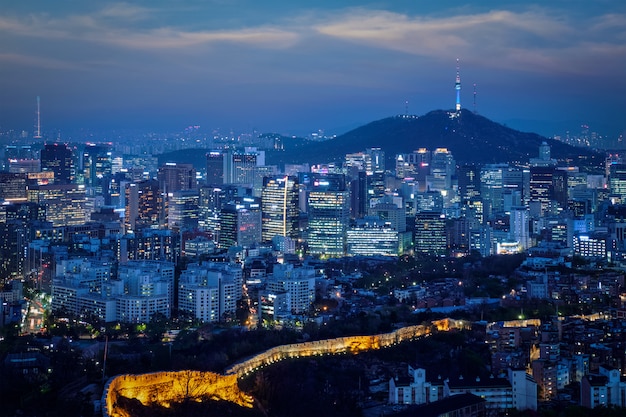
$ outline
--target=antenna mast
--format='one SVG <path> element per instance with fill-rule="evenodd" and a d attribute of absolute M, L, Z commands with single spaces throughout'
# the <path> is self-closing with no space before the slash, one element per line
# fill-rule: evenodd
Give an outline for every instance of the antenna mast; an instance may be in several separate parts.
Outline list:
<path fill-rule="evenodd" d="M 476 87 L 476 83 L 474 83 L 473 86 L 473 110 L 475 114 L 477 114 L 476 101 L 477 94 Z"/>
<path fill-rule="evenodd" d="M 461 85 L 460 72 L 459 60 L 457 57 L 456 76 L 455 86 L 456 94 L 456 104 L 455 109 L 458 113 L 461 109 L 460 96 Z"/>
<path fill-rule="evenodd" d="M 40 108 L 40 98 L 38 95 L 36 99 L 37 104 L 36 115 L 37 120 L 36 121 L 36 125 L 34 137 L 35 139 L 39 139 L 42 137 L 41 134 L 41 129 Z"/>

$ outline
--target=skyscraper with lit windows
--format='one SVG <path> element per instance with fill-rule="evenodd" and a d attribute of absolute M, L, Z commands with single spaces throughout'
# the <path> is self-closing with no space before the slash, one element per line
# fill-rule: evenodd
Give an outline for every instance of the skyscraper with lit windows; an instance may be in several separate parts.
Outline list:
<path fill-rule="evenodd" d="M 126 184 L 125 193 L 125 228 L 127 232 L 146 227 L 152 227 L 157 228 L 162 226 L 164 213 L 163 208 L 163 198 L 159 189 L 158 181 L 154 180 L 148 180 L 135 183 Z"/>
<path fill-rule="evenodd" d="M 298 181 L 297 177 L 291 176 L 280 175 L 278 176 L 264 177 L 262 193 L 262 237 L 263 241 L 270 241 L 276 236 L 288 237 L 294 239 L 298 237 L 299 213 L 299 202 Z"/>
<path fill-rule="evenodd" d="M 60 184 L 68 184 L 73 182 L 75 178 L 72 150 L 64 144 L 56 143 L 52 144 L 46 144 L 40 153 L 41 169 L 43 172 L 52 171 L 54 174 L 54 182 Z"/>
<path fill-rule="evenodd" d="M 311 254 L 332 257 L 340 257 L 346 254 L 346 234 L 350 219 L 350 192 L 346 185 L 344 174 L 328 174 L 314 177 L 309 186 L 307 210 L 308 214 L 308 227 L 307 236 L 308 252 Z"/>

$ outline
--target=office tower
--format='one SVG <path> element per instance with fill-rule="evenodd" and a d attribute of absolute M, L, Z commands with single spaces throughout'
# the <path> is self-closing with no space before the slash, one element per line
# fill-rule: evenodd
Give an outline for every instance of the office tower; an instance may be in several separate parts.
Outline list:
<path fill-rule="evenodd" d="M 466 164 L 459 167 L 458 174 L 458 180 L 459 194 L 462 202 L 465 204 L 472 199 L 480 196 L 480 167 L 474 164 Z"/>
<path fill-rule="evenodd" d="M 250 189 L 244 187 L 233 185 L 223 185 L 219 187 L 211 186 L 207 185 L 199 188 L 199 214 L 198 223 L 200 228 L 213 234 L 213 240 L 217 242 L 220 228 L 220 213 L 224 204 L 231 201 L 236 197 L 251 197 Z"/>
<path fill-rule="evenodd" d="M 168 228 L 178 231 L 192 230 L 198 228 L 199 206 L 199 194 L 198 190 L 180 190 L 172 192 L 168 198 L 167 213 L 167 218 Z"/>
<path fill-rule="evenodd" d="M 18 220 L 26 222 L 30 222 L 34 221 L 43 222 L 46 220 L 46 214 L 45 207 L 33 202 L 15 202 L 13 203 L 0 205 L 0 223 L 5 223 L 14 220 Z"/>
<path fill-rule="evenodd" d="M 261 202 L 259 198 L 249 197 L 237 197 L 232 201 L 222 206 L 220 214 L 220 231 L 218 243 L 221 248 L 227 249 L 233 246 L 239 246 L 248 247 L 262 241 L 262 221 Z"/>
<path fill-rule="evenodd" d="M 29 242 L 30 228 L 28 223 L 22 220 L 15 219 L 0 223 L 0 276 L 3 278 L 7 277 L 24 278 L 26 271 L 26 255 Z"/>
<path fill-rule="evenodd" d="M 511 198 L 506 196 L 513 196 L 514 199 L 519 199 L 518 203 L 512 205 L 521 205 L 525 204 L 529 186 L 528 183 L 529 179 L 526 170 L 515 167 L 509 167 L 503 170 L 502 175 L 502 210 L 505 212 L 509 212 L 510 207 L 505 200 L 505 198 Z"/>
<path fill-rule="evenodd" d="M 503 173 L 509 169 L 508 164 L 489 164 L 482 167 L 480 171 L 481 194 L 483 202 L 485 203 L 485 215 L 488 217 L 494 214 L 503 212 L 503 194 L 504 186 Z"/>
<path fill-rule="evenodd" d="M 0 204 L 4 202 L 15 202 L 26 201 L 27 195 L 27 173 L 12 173 L 4 171 L 0 171 Z"/>
<path fill-rule="evenodd" d="M 224 182 L 224 173 L 225 157 L 228 155 L 221 151 L 211 151 L 206 154 L 207 161 L 206 162 L 206 185 L 211 186 L 221 186 Z"/>
<path fill-rule="evenodd" d="M 105 145 L 87 144 L 83 151 L 83 167 L 84 183 L 85 187 L 92 189 L 95 195 L 102 195 L 102 184 L 103 178 L 112 174 L 112 154 L 110 145 Z"/>
<path fill-rule="evenodd" d="M 452 179 L 456 174 L 456 164 L 452 154 L 447 148 L 437 148 L 432 154 L 430 164 L 430 172 L 426 179 L 427 183 L 427 189 L 433 191 L 438 191 L 443 193 L 448 192 L 452 189 Z"/>
<path fill-rule="evenodd" d="M 367 205 L 369 206 L 371 202 L 380 199 L 385 196 L 386 187 L 385 182 L 385 173 L 380 171 L 374 172 L 370 175 L 367 176 Z"/>
<path fill-rule="evenodd" d="M 46 220 L 51 222 L 55 226 L 63 226 L 80 225 L 86 222 L 87 217 L 86 204 L 86 195 L 84 187 L 76 184 L 50 184 L 48 185 L 34 185 L 29 187 L 28 192 L 28 201 L 36 203 L 45 207 L 46 211 Z"/>
<path fill-rule="evenodd" d="M 419 191 L 426 191 L 426 176 L 430 174 L 431 152 L 425 148 L 421 148 L 411 153 L 396 155 L 396 177 L 401 179 L 408 178 L 412 178 L 418 182 Z"/>
<path fill-rule="evenodd" d="M 368 182 L 366 173 L 363 171 L 358 171 L 354 179 L 351 180 L 350 185 L 350 189 L 351 201 L 350 205 L 351 209 L 351 218 L 356 219 L 361 218 L 367 214 L 368 204 L 367 186 Z"/>
<path fill-rule="evenodd" d="M 347 254 L 350 256 L 397 256 L 403 253 L 404 248 L 402 238 L 403 234 L 391 226 L 391 222 L 383 220 L 376 216 L 366 216 L 365 218 L 356 220 L 356 224 L 348 229 L 346 238 L 347 248 Z"/>
<path fill-rule="evenodd" d="M 40 155 L 41 165 L 41 169 L 44 173 L 50 171 L 54 173 L 54 183 L 67 184 L 74 182 L 75 178 L 74 166 L 72 150 L 65 144 L 55 143 L 53 144 L 46 144 L 42 150 Z"/>
<path fill-rule="evenodd" d="M 400 205 L 389 202 L 381 202 L 369 208 L 368 212 L 368 216 L 373 216 L 388 224 L 391 229 L 401 233 L 407 230 L 406 213 L 401 198 L 400 200 Z"/>
<path fill-rule="evenodd" d="M 425 211 L 417 213 L 415 221 L 414 248 L 414 252 L 433 255 L 442 256 L 447 253 L 446 222 L 445 216 L 441 212 L 429 211 Z"/>
<path fill-rule="evenodd" d="M 125 191 L 125 228 L 126 232 L 131 232 L 144 227 L 159 227 L 163 225 L 164 207 L 164 202 L 156 180 L 147 180 L 136 183 L 132 183 L 126 184 Z"/>
<path fill-rule="evenodd" d="M 266 165 L 262 166 L 258 166 L 254 168 L 254 175 L 252 184 L 252 196 L 261 198 L 262 196 L 264 184 L 264 177 L 270 177 L 275 176 L 279 174 L 277 166 L 269 166 Z"/>
<path fill-rule="evenodd" d="M 371 155 L 363 152 L 356 152 L 358 153 L 346 154 L 344 162 L 343 167 L 347 174 L 351 177 L 353 176 L 355 172 L 362 171 L 366 172 L 367 175 L 371 175 L 373 173 L 372 166 Z"/>
<path fill-rule="evenodd" d="M 276 236 L 281 236 L 296 239 L 299 234 L 299 185 L 297 177 L 293 176 L 274 176 L 270 177 L 264 177 L 261 201 L 262 201 L 262 240 L 267 242 L 272 240 Z"/>
<path fill-rule="evenodd" d="M 254 181 L 255 169 L 256 167 L 265 165 L 265 151 L 257 151 L 256 148 L 245 148 L 244 152 L 236 151 L 230 151 L 225 155 L 224 164 L 224 184 L 235 184 L 251 186 Z"/>
<path fill-rule="evenodd" d="M 12 145 L 6 145 L 4 154 L 5 158 L 4 162 L 5 170 L 14 173 L 23 173 L 40 172 L 40 161 L 36 154 L 36 151 L 29 145 L 18 146 Z"/>
<path fill-rule="evenodd" d="M 4 161 L 5 169 L 8 169 L 12 162 L 20 160 L 32 160 L 37 159 L 35 150 L 29 145 L 23 145 L 19 146 L 15 145 L 7 145 L 4 149 Z"/>
<path fill-rule="evenodd" d="M 610 165 L 609 172 L 609 187 L 611 195 L 615 196 L 620 199 L 622 203 L 626 202 L 626 164 L 614 164 Z"/>
<path fill-rule="evenodd" d="M 176 191 L 188 190 L 197 188 L 196 172 L 192 164 L 165 163 L 158 168 L 157 177 L 160 190 L 167 195 Z"/>
<path fill-rule="evenodd" d="M 307 236 L 308 252 L 312 254 L 333 257 L 339 257 L 344 256 L 346 243 L 346 232 L 349 225 L 350 215 L 350 193 L 346 186 L 344 174 L 329 174 L 315 176 L 309 187 L 307 210 L 308 214 L 308 227 Z"/>
<path fill-rule="evenodd" d="M 535 213 L 535 214 L 543 215 L 547 212 L 549 204 L 553 196 L 553 180 L 555 169 L 554 167 L 542 166 L 535 166 L 530 168 L 530 204 L 537 203 L 540 207 L 540 213 Z"/>
<path fill-rule="evenodd" d="M 366 152 L 370 157 L 371 168 L 373 172 L 385 172 L 385 152 L 381 148 L 377 147 L 375 148 L 366 148 Z"/>
<path fill-rule="evenodd" d="M 440 192 L 436 191 L 428 191 L 424 192 L 419 192 L 415 194 L 415 212 L 431 211 L 442 212 L 444 206 L 443 197 Z"/>

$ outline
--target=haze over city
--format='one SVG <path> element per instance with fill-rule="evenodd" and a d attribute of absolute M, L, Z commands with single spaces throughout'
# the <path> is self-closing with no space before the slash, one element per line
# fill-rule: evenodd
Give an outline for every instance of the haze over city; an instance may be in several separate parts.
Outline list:
<path fill-rule="evenodd" d="M 420 115 L 434 109 L 453 109 L 456 60 L 460 59 L 462 106 L 519 130 L 536 132 L 548 136 L 586 123 L 599 133 L 615 137 L 624 131 L 626 48 L 626 3 L 615 0 L 530 2 L 526 1 L 436 2 L 394 1 L 389 4 L 376 1 L 342 1 L 257 2 L 243 1 L 140 1 L 125 3 L 56 1 L 4 2 L 0 26 L 0 129 L 33 130 L 36 96 L 41 96 L 42 130 L 67 132 L 78 129 L 181 129 L 189 124 L 237 130 L 302 134 L 320 129 L 337 134 L 371 121 L 405 112 Z"/>

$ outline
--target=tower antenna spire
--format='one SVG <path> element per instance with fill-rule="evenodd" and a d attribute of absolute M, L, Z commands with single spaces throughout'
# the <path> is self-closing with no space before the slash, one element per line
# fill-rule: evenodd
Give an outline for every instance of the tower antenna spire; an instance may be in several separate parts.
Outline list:
<path fill-rule="evenodd" d="M 477 95 L 476 84 L 475 82 L 473 85 L 473 110 L 475 114 L 477 114 L 476 99 Z"/>
<path fill-rule="evenodd" d="M 459 59 L 457 57 L 456 64 L 456 79 L 455 83 L 456 97 L 456 104 L 455 109 L 458 113 L 461 110 L 460 95 L 461 86 L 460 69 Z"/>
<path fill-rule="evenodd" d="M 36 98 L 37 107 L 36 112 L 36 120 L 35 133 L 33 137 L 36 139 L 40 139 L 42 137 L 41 134 L 41 128 L 40 107 L 40 98 L 38 95 Z"/>

